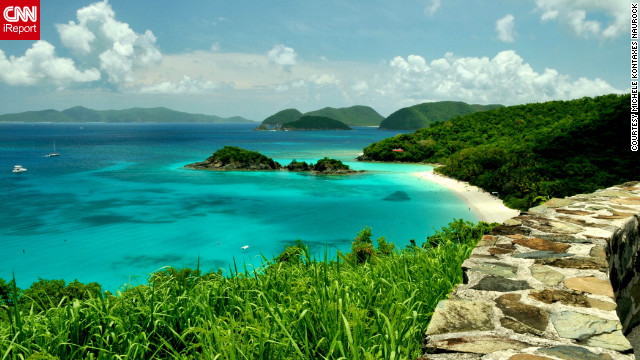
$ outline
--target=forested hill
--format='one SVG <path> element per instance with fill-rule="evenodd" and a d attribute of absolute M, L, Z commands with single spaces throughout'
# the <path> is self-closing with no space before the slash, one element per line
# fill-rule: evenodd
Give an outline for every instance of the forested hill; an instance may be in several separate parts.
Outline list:
<path fill-rule="evenodd" d="M 342 108 L 334 108 L 328 107 L 303 114 L 296 109 L 286 109 L 268 117 L 262 122 L 262 125 L 282 125 L 299 120 L 304 116 L 318 116 L 325 117 L 339 121 L 349 126 L 378 126 L 385 118 L 372 108 L 367 106 L 361 106 L 360 105 Z"/>
<path fill-rule="evenodd" d="M 630 151 L 629 105 L 631 96 L 627 94 L 513 106 L 475 113 L 438 123 L 412 133 L 385 139 L 365 148 L 361 160 L 421 162 L 446 164 L 437 171 L 480 187 L 488 191 L 497 191 L 508 206 L 520 209 L 526 209 L 550 197 L 564 197 L 634 180 L 640 179 L 640 170 L 637 153 Z"/>
<path fill-rule="evenodd" d="M 439 102 L 434 102 L 424 103 L 400 109 L 390 115 L 380 123 L 380 129 L 407 130 L 415 130 L 426 127 L 437 121 L 445 121 L 458 116 L 465 115 L 480 111 L 484 111 L 502 107 L 502 105 L 486 105 L 468 104 L 463 102 L 449 101 L 443 101 Z"/>
<path fill-rule="evenodd" d="M 112 110 L 100 111 L 78 106 L 61 111 L 53 110 L 32 111 L 12 114 L 0 115 L 0 122 L 115 122 L 119 123 L 130 122 L 151 122 L 174 123 L 255 123 L 252 121 L 238 116 L 234 117 L 224 118 L 213 115 L 193 114 L 176 111 L 164 107 L 152 108 L 133 108 L 121 110 Z"/>

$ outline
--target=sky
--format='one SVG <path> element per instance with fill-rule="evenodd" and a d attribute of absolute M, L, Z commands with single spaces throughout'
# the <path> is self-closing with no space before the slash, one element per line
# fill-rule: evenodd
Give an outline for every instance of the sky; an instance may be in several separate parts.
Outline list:
<path fill-rule="evenodd" d="M 625 0 L 348 0 L 299 1 L 211 0 L 170 1 L 166 0 L 113 0 L 107 1 L 63 0 L 42 0 L 40 9 L 41 41 L 0 41 L 0 114 L 47 109 L 63 110 L 78 105 L 99 110 L 162 106 L 181 111 L 229 117 L 238 115 L 258 122 L 282 109 L 293 108 L 305 112 L 327 107 L 370 106 L 385 117 L 403 107 L 431 101 L 457 100 L 469 103 L 510 105 L 629 92 L 629 2 Z"/>

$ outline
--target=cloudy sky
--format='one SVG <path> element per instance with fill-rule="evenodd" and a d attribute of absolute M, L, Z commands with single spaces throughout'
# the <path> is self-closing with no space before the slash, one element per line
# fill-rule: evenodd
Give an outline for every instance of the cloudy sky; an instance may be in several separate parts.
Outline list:
<path fill-rule="evenodd" d="M 624 0 L 401 0 L 325 0 L 321 1 L 191 0 L 186 2 L 162 0 L 114 0 L 98 2 L 75 0 L 45 0 L 41 2 L 41 41 L 0 41 L 0 114 L 53 108 L 60 110 L 77 105 L 98 109 L 163 106 L 182 111 L 261 120 L 282 109 L 294 107 L 304 112 L 330 106 L 369 105 L 385 116 L 402 107 L 428 101 L 455 100 L 481 104 L 498 103 L 509 105 L 629 91 L 629 5 Z"/>

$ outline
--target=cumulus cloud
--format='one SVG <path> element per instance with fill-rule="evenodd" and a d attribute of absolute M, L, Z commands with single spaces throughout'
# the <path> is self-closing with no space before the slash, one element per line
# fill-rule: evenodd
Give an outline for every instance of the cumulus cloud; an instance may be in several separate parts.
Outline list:
<path fill-rule="evenodd" d="M 384 86 L 380 88 L 380 95 L 405 98 L 417 103 L 430 99 L 449 99 L 469 102 L 513 104 L 562 99 L 571 99 L 586 96 L 594 96 L 622 91 L 614 88 L 605 81 L 598 78 L 593 80 L 582 78 L 572 81 L 569 76 L 560 74 L 555 69 L 546 69 L 541 73 L 537 72 L 513 50 L 499 52 L 494 58 L 482 57 L 456 57 L 448 52 L 444 58 L 436 59 L 428 63 L 422 56 L 411 55 L 406 58 L 396 57 L 389 63 L 393 71 L 392 79 Z"/>
<path fill-rule="evenodd" d="M 12 56 L 7 58 L 4 52 L 0 49 L 0 80 L 10 85 L 19 85 L 26 86 L 50 83 L 61 86 L 74 82 L 88 82 L 95 81 L 100 79 L 100 72 L 94 68 L 82 71 L 77 69 L 73 60 L 68 58 L 61 58 L 56 56 L 54 46 L 46 41 L 36 41 L 31 48 L 27 50 L 23 56 L 17 57 Z"/>
<path fill-rule="evenodd" d="M 431 0 L 431 3 L 425 8 L 424 13 L 429 16 L 433 16 L 440 7 L 441 5 L 441 0 Z"/>
<path fill-rule="evenodd" d="M 155 45 L 156 39 L 154 35 L 150 30 L 146 30 L 142 35 L 132 30 L 129 24 L 121 22 L 115 19 L 115 13 L 108 2 L 104 0 L 79 9 L 76 14 L 77 21 L 70 21 L 66 24 L 56 24 L 63 45 L 71 50 L 74 54 L 87 63 L 100 68 L 106 75 L 110 83 L 121 85 L 135 81 L 134 68 L 159 62 L 162 57 L 160 52 Z"/>
<path fill-rule="evenodd" d="M 335 75 L 331 74 L 323 74 L 321 75 L 312 75 L 309 80 L 314 84 L 317 85 L 321 86 L 330 85 L 339 85 L 340 81 Z"/>
<path fill-rule="evenodd" d="M 497 35 L 499 40 L 505 42 L 514 42 L 515 29 L 515 25 L 514 16 L 509 14 L 504 17 L 496 21 L 496 29 Z"/>
<path fill-rule="evenodd" d="M 157 84 L 140 87 L 140 93 L 159 94 L 200 94 L 209 93 L 217 90 L 233 88 L 233 83 L 215 83 L 211 81 L 203 81 L 195 79 L 192 79 L 188 76 L 184 76 L 178 84 L 168 81 Z"/>
<path fill-rule="evenodd" d="M 267 54 L 269 61 L 275 64 L 282 66 L 291 66 L 296 65 L 296 57 L 297 55 L 293 48 L 288 47 L 282 44 L 278 44 L 273 47 Z"/>
<path fill-rule="evenodd" d="M 629 14 L 628 3 L 623 1 L 601 0 L 536 0 L 536 9 L 540 12 L 542 21 L 556 21 L 570 26 L 577 35 L 587 38 L 593 37 L 605 39 L 612 39 L 622 35 L 627 31 Z M 594 15 L 608 17 L 610 22 L 606 23 L 588 17 Z"/>

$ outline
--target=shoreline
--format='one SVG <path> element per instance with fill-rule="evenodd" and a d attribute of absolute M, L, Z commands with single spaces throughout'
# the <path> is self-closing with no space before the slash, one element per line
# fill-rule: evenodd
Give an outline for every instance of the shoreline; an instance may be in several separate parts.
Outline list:
<path fill-rule="evenodd" d="M 459 197 L 467 204 L 480 221 L 484 221 L 489 223 L 496 222 L 501 224 L 506 220 L 519 215 L 521 211 L 508 208 L 504 204 L 500 199 L 492 195 L 477 187 L 461 181 L 438 174 L 432 170 L 430 171 L 414 173 L 413 175 L 418 177 L 444 186 L 455 193 Z"/>

